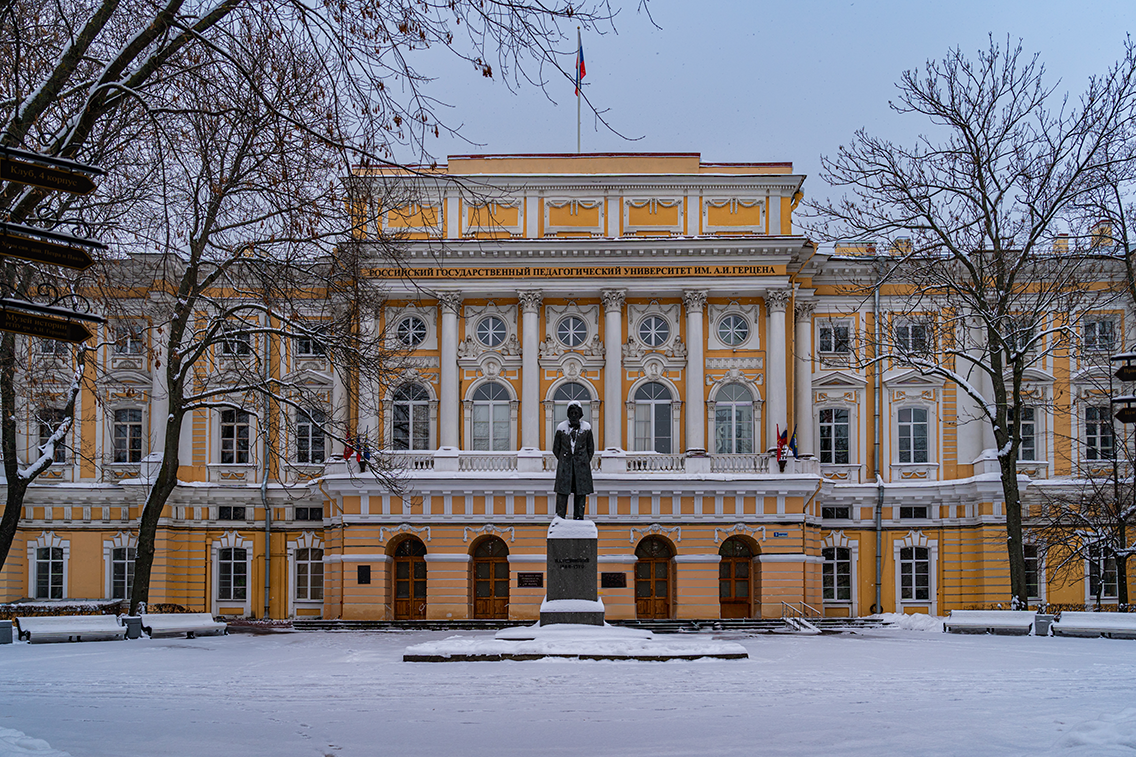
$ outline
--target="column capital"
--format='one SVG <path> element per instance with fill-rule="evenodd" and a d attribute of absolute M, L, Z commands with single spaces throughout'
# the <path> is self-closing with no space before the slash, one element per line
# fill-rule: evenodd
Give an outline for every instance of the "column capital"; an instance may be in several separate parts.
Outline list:
<path fill-rule="evenodd" d="M 687 312 L 701 311 L 705 306 L 707 298 L 707 290 L 685 290 L 683 294 L 683 300 L 684 306 Z"/>
<path fill-rule="evenodd" d="M 810 321 L 815 311 L 816 305 L 815 301 L 799 300 L 795 304 L 795 318 L 797 322 Z"/>
<path fill-rule="evenodd" d="M 535 313 L 539 311 L 543 296 L 542 292 L 538 291 L 523 291 L 518 293 L 522 313 Z"/>
<path fill-rule="evenodd" d="M 463 298 L 461 294 L 457 292 L 443 292 L 438 295 L 438 302 L 443 311 L 447 311 L 458 314 Z"/>
<path fill-rule="evenodd" d="M 601 298 L 604 306 L 605 312 L 616 311 L 621 311 L 625 303 L 625 290 L 610 289 L 601 291 Z"/>
<path fill-rule="evenodd" d="M 789 289 L 774 289 L 767 290 L 764 296 L 765 301 L 768 308 L 771 312 L 781 312 L 785 311 L 792 296 L 792 291 Z"/>

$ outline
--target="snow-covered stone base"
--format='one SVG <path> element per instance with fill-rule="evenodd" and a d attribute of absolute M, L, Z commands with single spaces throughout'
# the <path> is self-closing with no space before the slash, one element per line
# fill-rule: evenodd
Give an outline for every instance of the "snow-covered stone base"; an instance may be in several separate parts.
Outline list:
<path fill-rule="evenodd" d="M 502 629 L 493 638 L 453 636 L 443 640 L 410 646 L 405 651 L 403 660 L 409 662 L 439 662 L 533 660 L 552 657 L 586 660 L 626 660 L 653 661 L 710 659 L 747 659 L 748 655 L 744 647 L 736 643 L 702 639 L 659 637 L 649 631 L 604 625 L 600 626 L 565 624 L 544 626 L 536 625 Z"/>

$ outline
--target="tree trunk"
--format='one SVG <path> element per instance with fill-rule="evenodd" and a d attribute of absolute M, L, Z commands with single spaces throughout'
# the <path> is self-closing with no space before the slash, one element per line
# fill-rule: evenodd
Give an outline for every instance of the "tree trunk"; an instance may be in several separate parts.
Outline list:
<path fill-rule="evenodd" d="M 1010 571 L 1011 609 L 1026 609 L 1028 602 L 1025 569 L 1024 548 L 1020 492 L 1017 479 L 1016 461 L 1012 455 L 999 456 L 1000 463 L 1006 522 L 1008 560 Z"/>
<path fill-rule="evenodd" d="M 176 486 L 179 466 L 180 436 L 184 415 L 180 412 L 173 410 L 173 399 L 171 396 L 171 412 L 167 420 L 163 450 L 163 459 L 156 478 L 150 488 L 140 520 L 132 590 L 130 600 L 129 614 L 136 615 L 141 604 L 148 603 L 151 575 L 155 554 L 156 530 L 165 505 Z"/>
<path fill-rule="evenodd" d="M 4 469 L 6 480 L 6 499 L 3 515 L 0 519 L 0 570 L 4 566 L 14 540 L 24 503 L 28 482 L 18 477 L 18 463 L 15 376 L 16 371 L 15 334 L 3 331 L 0 335 L 0 417 L 0 430 Z"/>

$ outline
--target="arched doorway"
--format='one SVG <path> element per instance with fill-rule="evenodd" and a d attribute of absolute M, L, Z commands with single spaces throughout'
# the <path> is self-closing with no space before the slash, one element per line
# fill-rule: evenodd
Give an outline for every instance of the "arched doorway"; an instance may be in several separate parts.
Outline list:
<path fill-rule="evenodd" d="M 394 569 L 393 574 L 394 619 L 399 620 L 425 619 L 426 615 L 427 574 L 425 561 L 426 549 L 421 541 L 413 537 L 409 537 L 397 543 L 393 556 Z"/>
<path fill-rule="evenodd" d="M 509 577 L 508 548 L 502 539 L 495 537 L 488 537 L 478 542 L 474 550 L 472 565 L 474 604 L 473 610 L 474 618 L 497 619 L 504 619 L 508 617 L 509 592 Z"/>
<path fill-rule="evenodd" d="M 720 559 L 719 572 L 720 617 L 724 619 L 739 618 L 753 617 L 753 600 L 755 585 L 754 577 L 753 551 L 744 539 L 737 537 L 731 537 L 722 544 L 719 550 Z"/>
<path fill-rule="evenodd" d="M 635 552 L 637 559 L 635 570 L 636 613 L 638 618 L 652 619 L 657 618 L 665 619 L 671 617 L 671 562 L 674 555 L 671 545 L 665 540 L 659 537 L 652 536 L 643 539 L 637 547 Z"/>

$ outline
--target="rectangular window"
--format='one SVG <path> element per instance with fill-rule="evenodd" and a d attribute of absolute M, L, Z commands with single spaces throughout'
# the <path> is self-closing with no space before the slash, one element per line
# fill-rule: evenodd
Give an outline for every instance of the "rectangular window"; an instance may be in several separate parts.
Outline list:
<path fill-rule="evenodd" d="M 925 519 L 929 517 L 927 506 L 900 506 L 900 519 Z"/>
<path fill-rule="evenodd" d="M 1091 317 L 1083 322 L 1083 343 L 1085 351 L 1096 352 L 1109 352 L 1114 351 L 1116 345 L 1115 322 L 1109 318 Z"/>
<path fill-rule="evenodd" d="M 1037 460 L 1035 413 L 1035 407 L 1023 407 L 1021 411 L 1020 433 L 1021 441 L 1018 452 L 1018 459 L 1028 461 Z M 1012 424 L 1013 421 L 1012 407 L 1009 419 Z"/>
<path fill-rule="evenodd" d="M 930 567 L 929 550 L 925 547 L 902 547 L 900 553 L 901 599 L 921 601 L 930 599 Z"/>
<path fill-rule="evenodd" d="M 218 506 L 218 520 L 246 520 L 246 507 L 242 506 Z"/>
<path fill-rule="evenodd" d="M 112 599 L 129 599 L 132 591 L 136 553 L 136 547 L 119 547 L 112 549 L 111 562 L 112 574 L 111 578 L 112 586 Z"/>
<path fill-rule="evenodd" d="M 843 409 L 825 408 L 820 410 L 819 417 L 820 462 L 832 464 L 848 464 L 850 460 L 850 439 L 849 410 Z"/>
<path fill-rule="evenodd" d="M 220 344 L 220 351 L 222 356 L 246 356 L 251 354 L 251 339 L 249 334 L 245 333 L 233 333 L 225 336 L 223 340 Z"/>
<path fill-rule="evenodd" d="M 929 346 L 929 336 L 927 324 L 918 323 L 899 324 L 895 328 L 895 347 L 902 354 L 924 354 L 928 352 Z"/>
<path fill-rule="evenodd" d="M 1024 544 L 1023 547 L 1025 562 L 1025 577 L 1027 592 L 1027 598 L 1040 600 L 1040 568 L 1039 553 L 1037 545 L 1033 544 Z"/>
<path fill-rule="evenodd" d="M 40 448 L 44 447 L 58 428 L 68 417 L 61 408 L 41 408 L 37 413 L 39 444 Z M 66 436 L 55 444 L 52 459 L 53 463 L 65 463 L 67 459 Z"/>
<path fill-rule="evenodd" d="M 847 506 L 822 506 L 822 519 L 850 519 L 851 508 Z"/>
<path fill-rule="evenodd" d="M 325 451 L 326 438 L 323 431 L 323 427 L 326 421 L 325 413 L 321 410 L 314 409 L 298 414 L 296 431 L 297 437 L 297 463 L 315 464 L 322 463 L 326 457 Z"/>
<path fill-rule="evenodd" d="M 314 548 L 298 548 L 296 552 L 296 600 L 323 600 L 323 550 Z"/>
<path fill-rule="evenodd" d="M 295 342 L 297 356 L 302 357 L 323 357 L 326 353 L 324 333 L 319 329 L 312 329 L 313 333 L 306 334 L 297 337 Z"/>
<path fill-rule="evenodd" d="M 901 408 L 898 412 L 898 426 L 899 458 L 900 463 L 927 463 L 929 459 L 928 430 L 928 411 L 923 408 Z"/>
<path fill-rule="evenodd" d="M 323 521 L 323 507 L 295 507 L 294 521 Z"/>
<path fill-rule="evenodd" d="M 475 401 L 472 410 L 472 423 L 473 449 L 489 451 L 507 451 L 510 446 L 509 442 L 510 406 L 508 402 L 479 402 Z"/>
<path fill-rule="evenodd" d="M 220 438 L 220 463 L 225 464 L 246 464 L 250 462 L 250 414 L 244 411 L 231 409 L 221 411 Z"/>
<path fill-rule="evenodd" d="M 1115 599 L 1118 594 L 1118 580 L 1117 565 L 1115 559 L 1111 554 L 1106 557 L 1103 548 L 1099 545 L 1095 545 L 1089 551 L 1089 594 L 1090 598 L 1098 601 L 1102 599 Z"/>
<path fill-rule="evenodd" d="M 1007 348 L 1012 352 L 1020 352 L 1025 353 L 1031 351 L 1034 334 L 1033 325 L 1024 317 L 1010 318 L 1007 323 L 1006 332 L 1003 336 Z"/>
<path fill-rule="evenodd" d="M 822 323 L 819 328 L 819 335 L 818 346 L 821 353 L 846 354 L 850 352 L 850 326 L 845 323 Z"/>
<path fill-rule="evenodd" d="M 357 565 L 357 585 L 371 585 L 371 565 Z"/>
<path fill-rule="evenodd" d="M 140 355 L 144 349 L 144 343 L 143 326 L 138 323 L 125 323 L 115 326 L 115 341 L 113 347 L 114 355 Z"/>
<path fill-rule="evenodd" d="M 113 462 L 118 463 L 139 463 L 142 458 L 142 422 L 143 414 L 141 409 L 120 409 L 114 411 L 114 420 L 112 432 L 113 440 Z"/>
<path fill-rule="evenodd" d="M 62 599 L 64 595 L 63 578 L 64 557 L 62 547 L 44 547 L 36 549 L 36 599 Z"/>
<path fill-rule="evenodd" d="M 219 551 L 218 590 L 218 600 L 239 601 L 247 599 L 247 551 L 242 548 L 224 548 Z"/>
<path fill-rule="evenodd" d="M 829 547 L 822 550 L 823 563 L 822 572 L 823 599 L 827 601 L 851 601 L 851 549 L 844 547 Z"/>
<path fill-rule="evenodd" d="M 392 447 L 396 450 L 425 450 L 429 448 L 429 402 L 396 401 L 392 406 Z"/>
<path fill-rule="evenodd" d="M 58 340 L 50 339 L 38 339 L 39 354 L 46 355 L 60 356 L 68 354 L 70 347 L 69 343 Z"/>
<path fill-rule="evenodd" d="M 1112 460 L 1114 453 L 1114 430 L 1109 405 L 1084 407 L 1086 460 Z"/>

